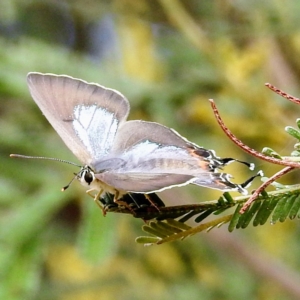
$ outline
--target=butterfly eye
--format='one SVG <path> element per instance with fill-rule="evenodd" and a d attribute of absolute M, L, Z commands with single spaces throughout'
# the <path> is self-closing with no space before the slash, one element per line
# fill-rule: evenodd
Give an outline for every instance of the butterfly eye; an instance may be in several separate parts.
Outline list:
<path fill-rule="evenodd" d="M 92 173 L 91 173 L 89 170 L 85 172 L 84 177 L 85 182 L 89 184 L 93 181 L 94 177 Z"/>

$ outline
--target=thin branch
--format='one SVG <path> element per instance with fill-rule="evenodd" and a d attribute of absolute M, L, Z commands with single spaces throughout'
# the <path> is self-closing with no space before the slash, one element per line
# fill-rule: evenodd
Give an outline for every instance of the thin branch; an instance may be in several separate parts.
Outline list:
<path fill-rule="evenodd" d="M 252 195 L 243 206 L 240 211 L 241 214 L 245 213 L 245 212 L 250 206 L 259 196 L 263 190 L 264 190 L 273 182 L 284 175 L 291 171 L 295 169 L 295 168 L 288 166 L 283 169 L 275 174 L 266 181 L 258 188 L 256 189 Z"/>
<path fill-rule="evenodd" d="M 265 83 L 265 86 L 269 88 L 269 89 L 273 91 L 284 98 L 296 104 L 300 104 L 300 99 L 293 96 L 287 93 L 286 93 L 280 89 L 269 83 Z"/>

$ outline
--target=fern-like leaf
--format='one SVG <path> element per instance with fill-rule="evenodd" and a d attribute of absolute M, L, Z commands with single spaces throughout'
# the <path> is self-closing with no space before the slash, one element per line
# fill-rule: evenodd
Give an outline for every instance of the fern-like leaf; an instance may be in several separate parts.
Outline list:
<path fill-rule="evenodd" d="M 240 214 L 240 209 L 249 197 L 240 197 L 232 198 L 230 194 L 226 192 L 218 201 L 211 201 L 211 205 L 205 201 L 206 210 L 199 213 L 193 212 L 189 218 L 178 218 L 178 220 L 171 219 L 159 220 L 153 220 L 148 224 L 143 226 L 142 230 L 155 236 L 149 237 L 144 236 L 136 238 L 136 242 L 146 245 L 161 244 L 167 242 L 183 239 L 203 231 L 208 231 L 212 229 L 223 225 L 229 222 L 228 229 L 230 232 L 236 229 L 242 229 L 246 228 L 252 223 L 253 226 L 264 225 L 269 219 L 272 224 L 278 222 L 283 222 L 288 218 L 292 220 L 296 218 L 296 216 L 300 217 L 300 190 L 299 186 L 295 186 L 283 190 L 279 190 L 267 193 L 263 192 L 249 208 L 244 214 Z M 235 210 L 233 214 L 228 214 L 210 221 L 204 222 L 207 217 L 211 215 L 217 215 L 221 212 L 226 212 L 235 205 Z M 195 216 L 194 221 L 201 223 L 199 226 L 192 227 L 184 223 Z"/>

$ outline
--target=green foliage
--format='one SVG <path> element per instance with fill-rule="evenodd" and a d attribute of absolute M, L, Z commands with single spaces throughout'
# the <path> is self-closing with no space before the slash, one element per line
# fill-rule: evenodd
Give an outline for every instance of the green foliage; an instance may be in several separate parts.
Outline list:
<path fill-rule="evenodd" d="M 245 213 L 241 214 L 240 210 L 249 197 L 242 197 L 232 198 L 229 193 L 225 193 L 218 201 L 208 201 L 204 210 L 193 220 L 197 223 L 201 223 L 201 225 L 191 227 L 184 223 L 188 220 L 182 218 L 178 220 L 171 219 L 167 219 L 163 221 L 152 221 L 142 227 L 142 230 L 155 236 L 157 238 L 144 236 L 136 238 L 136 242 L 146 245 L 159 244 L 186 238 L 202 231 L 220 227 L 229 222 L 228 229 L 231 233 L 235 229 L 244 229 L 251 225 L 253 226 L 264 225 L 269 219 L 271 224 L 278 222 L 284 222 L 288 217 L 291 221 L 296 218 L 300 218 L 300 190 L 298 186 L 282 190 L 268 193 L 264 192 L 255 201 Z M 204 220 L 213 213 L 215 215 L 225 212 L 231 207 L 235 207 L 234 213 L 217 218 L 211 221 Z M 228 206 L 228 197 L 230 200 L 230 206 Z"/>

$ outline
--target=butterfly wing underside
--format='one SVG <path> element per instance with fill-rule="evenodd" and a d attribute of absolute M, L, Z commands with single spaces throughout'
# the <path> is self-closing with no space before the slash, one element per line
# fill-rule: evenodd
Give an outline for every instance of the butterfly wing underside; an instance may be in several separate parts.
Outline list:
<path fill-rule="evenodd" d="M 218 168 L 214 164 L 218 158 L 215 156 L 213 151 L 202 148 L 188 141 L 173 130 L 157 123 L 134 120 L 123 123 L 116 135 L 113 147 L 111 149 L 112 158 L 111 163 L 114 167 L 108 168 L 103 172 L 102 161 L 93 161 L 94 170 L 101 171 L 95 175 L 100 180 L 118 189 L 133 192 L 149 192 L 158 191 L 175 186 L 185 185 L 190 183 L 222 190 L 228 190 L 234 188 L 225 176 L 214 171 Z M 116 164 L 117 160 L 123 163 Z"/>
<path fill-rule="evenodd" d="M 120 93 L 114 90 L 106 88 L 97 84 L 90 83 L 64 75 L 59 75 L 35 73 L 29 73 L 27 79 L 30 92 L 34 100 L 50 123 L 73 153 L 82 163 L 89 164 L 92 160 L 99 159 L 108 152 L 113 145 L 114 139 L 120 124 L 125 121 L 128 115 L 130 108 L 128 100 Z"/>

